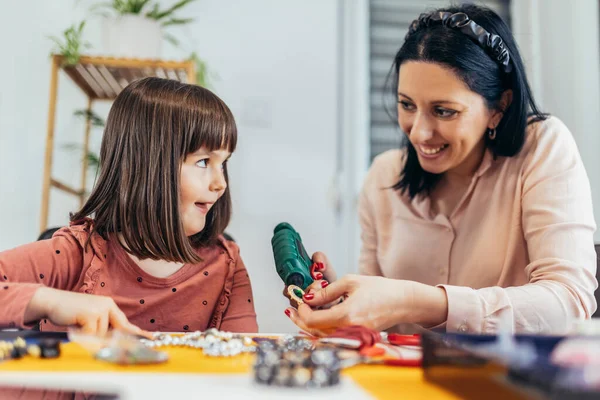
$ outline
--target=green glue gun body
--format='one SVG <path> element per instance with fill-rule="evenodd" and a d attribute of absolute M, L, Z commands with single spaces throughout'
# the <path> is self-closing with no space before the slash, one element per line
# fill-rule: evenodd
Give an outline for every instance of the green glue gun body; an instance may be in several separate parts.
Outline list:
<path fill-rule="evenodd" d="M 304 290 L 314 281 L 311 275 L 311 265 L 313 264 L 304 247 L 300 236 L 296 230 L 288 223 L 282 222 L 277 225 L 274 230 L 274 234 L 271 241 L 277 273 L 284 282 L 286 286 L 295 285 Z"/>

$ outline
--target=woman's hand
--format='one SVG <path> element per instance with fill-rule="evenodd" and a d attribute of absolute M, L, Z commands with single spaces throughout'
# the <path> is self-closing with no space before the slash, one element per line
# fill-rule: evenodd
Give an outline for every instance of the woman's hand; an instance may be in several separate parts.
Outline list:
<path fill-rule="evenodd" d="M 37 290 L 27 307 L 25 317 L 25 322 L 48 318 L 54 325 L 65 326 L 79 326 L 83 333 L 104 336 L 110 327 L 131 334 L 151 337 L 151 334 L 130 323 L 125 315 L 118 307 L 112 298 L 108 297 L 66 291 L 43 287 Z"/>
<path fill-rule="evenodd" d="M 377 330 L 383 330 L 391 327 L 399 323 L 415 323 L 427 326 L 434 326 L 443 323 L 447 317 L 447 297 L 443 288 L 438 288 L 410 281 L 371 276 L 349 275 L 315 292 L 313 296 L 304 297 L 305 304 L 300 305 L 298 310 L 287 308 L 286 313 L 296 325 L 307 332 L 319 335 L 329 333 L 338 328 L 355 325 L 362 325 Z M 347 296 L 345 301 L 326 310 L 313 310 L 313 308 L 329 303 L 343 296 Z"/>
<path fill-rule="evenodd" d="M 315 272 L 313 275 L 314 282 L 306 288 L 306 294 L 313 294 L 318 291 L 328 286 L 332 282 L 336 281 L 337 275 L 334 269 L 330 263 L 327 257 L 324 253 L 320 252 L 313 253 L 312 260 L 316 265 Z M 322 306 L 326 308 L 327 304 Z"/>
<path fill-rule="evenodd" d="M 315 252 L 312 257 L 313 264 L 311 267 L 311 275 L 314 281 L 313 283 L 306 288 L 305 293 L 310 294 L 322 289 L 327 286 L 332 282 L 336 280 L 336 273 L 325 254 L 321 252 Z M 326 308 L 330 305 L 325 305 L 321 308 Z M 289 303 L 293 306 L 292 302 Z"/>

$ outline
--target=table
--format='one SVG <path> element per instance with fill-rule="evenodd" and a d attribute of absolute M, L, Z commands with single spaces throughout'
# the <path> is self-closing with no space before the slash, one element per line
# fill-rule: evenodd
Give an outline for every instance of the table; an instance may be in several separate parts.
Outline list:
<path fill-rule="evenodd" d="M 120 394 L 120 399 L 131 400 L 161 398 L 182 398 L 190 395 L 230 399 L 239 398 L 262 398 L 309 399 L 313 400 L 338 398 L 351 399 L 450 399 L 455 400 L 459 397 L 440 387 L 425 381 L 421 368 L 407 367 L 394 367 L 375 365 L 353 367 L 344 371 L 341 384 L 331 388 L 306 390 L 262 386 L 253 382 L 250 374 L 254 355 L 246 354 L 229 358 L 216 358 L 203 355 L 200 350 L 184 348 L 167 348 L 170 358 L 167 363 L 154 365 L 119 366 L 95 360 L 87 350 L 75 343 L 62 343 L 62 357 L 55 359 L 37 359 L 29 357 L 0 363 L 0 385 L 10 385 L 34 388 L 57 388 L 81 391 L 101 391 Z M 502 385 L 492 383 L 492 392 L 502 398 Z"/>

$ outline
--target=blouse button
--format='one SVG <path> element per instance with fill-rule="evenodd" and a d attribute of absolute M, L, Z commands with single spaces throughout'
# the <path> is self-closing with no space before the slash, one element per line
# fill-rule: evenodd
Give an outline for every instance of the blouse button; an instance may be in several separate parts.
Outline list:
<path fill-rule="evenodd" d="M 460 325 L 458 330 L 463 333 L 465 333 L 469 330 L 468 329 L 467 325 L 463 324 L 461 325 Z"/>

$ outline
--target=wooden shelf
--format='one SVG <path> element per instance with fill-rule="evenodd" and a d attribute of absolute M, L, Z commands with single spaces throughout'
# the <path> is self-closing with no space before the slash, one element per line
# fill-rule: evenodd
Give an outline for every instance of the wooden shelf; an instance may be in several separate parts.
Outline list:
<path fill-rule="evenodd" d="M 132 82 L 138 79 L 150 76 L 176 80 L 187 83 L 194 82 L 193 72 L 194 68 L 192 61 L 174 61 L 114 58 L 82 56 L 77 65 L 61 67 L 65 72 L 81 89 L 88 97 L 94 100 L 113 100 L 120 92 L 124 88 Z M 64 59 L 62 56 L 55 56 L 61 66 Z"/>

